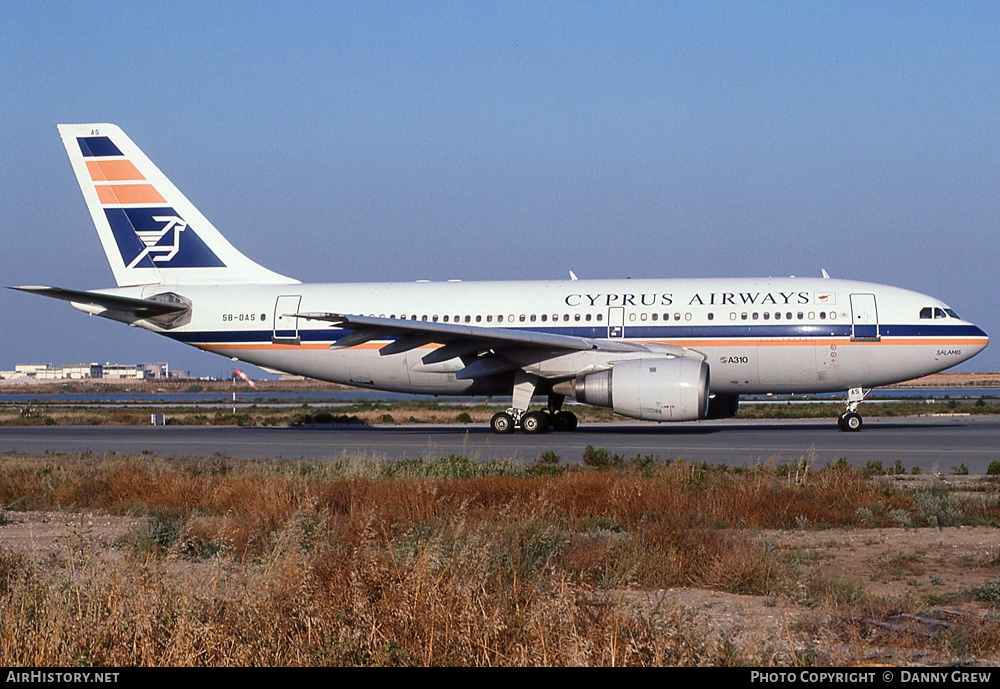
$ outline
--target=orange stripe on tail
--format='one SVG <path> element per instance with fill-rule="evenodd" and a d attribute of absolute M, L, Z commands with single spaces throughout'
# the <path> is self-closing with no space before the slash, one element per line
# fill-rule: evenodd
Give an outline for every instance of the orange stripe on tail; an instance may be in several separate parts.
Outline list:
<path fill-rule="evenodd" d="M 100 202 L 105 205 L 114 204 L 138 204 L 142 203 L 165 204 L 165 200 L 156 190 L 153 186 L 146 184 L 138 185 L 99 185 L 95 186 Z"/>
<path fill-rule="evenodd" d="M 97 182 L 104 181 L 140 181 L 146 179 L 131 162 L 127 160 L 106 160 L 104 161 L 87 161 L 86 164 L 92 180 Z"/>

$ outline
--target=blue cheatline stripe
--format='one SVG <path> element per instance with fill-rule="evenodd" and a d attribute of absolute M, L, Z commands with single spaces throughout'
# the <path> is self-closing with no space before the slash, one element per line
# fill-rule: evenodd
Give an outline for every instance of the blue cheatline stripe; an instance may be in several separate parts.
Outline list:
<path fill-rule="evenodd" d="M 702 339 L 734 339 L 851 337 L 851 324 L 822 325 L 689 326 L 625 326 L 625 333 L 628 339 L 661 339 L 665 340 Z M 981 329 L 972 325 L 879 325 L 879 332 L 884 337 L 987 337 Z M 272 330 L 222 331 L 198 331 L 163 333 L 174 339 L 190 344 L 232 343 L 233 344 L 271 342 Z M 607 331 L 606 327 L 518 328 L 522 330 L 600 339 L 606 339 Z M 300 329 L 299 335 L 301 342 L 333 342 L 353 331 L 336 329 Z M 386 337 L 379 340 L 392 340 L 396 337 Z"/>
<path fill-rule="evenodd" d="M 109 137 L 78 137 L 78 142 L 84 157 L 115 156 L 122 156 L 123 154 L 111 140 Z"/>

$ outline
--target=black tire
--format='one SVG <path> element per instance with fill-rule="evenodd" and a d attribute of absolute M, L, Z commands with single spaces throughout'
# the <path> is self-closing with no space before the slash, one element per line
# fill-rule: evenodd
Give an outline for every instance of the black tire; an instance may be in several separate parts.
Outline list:
<path fill-rule="evenodd" d="M 527 434 L 539 434 L 544 432 L 548 429 L 549 421 L 548 416 L 544 412 L 538 411 L 524 413 L 521 418 L 521 427 L 523 432 Z"/>
<path fill-rule="evenodd" d="M 497 412 L 491 419 L 490 426 L 494 433 L 499 434 L 508 434 L 513 432 L 515 427 L 514 418 L 509 414 L 505 412 Z"/>
<path fill-rule="evenodd" d="M 849 432 L 857 432 L 861 430 L 863 423 L 861 415 L 855 412 L 848 412 L 840 416 L 838 420 L 838 425 L 842 431 Z"/>
<path fill-rule="evenodd" d="M 560 411 L 554 415 L 552 424 L 554 429 L 559 432 L 569 432 L 576 429 L 578 422 L 576 415 L 571 412 L 565 411 Z"/>

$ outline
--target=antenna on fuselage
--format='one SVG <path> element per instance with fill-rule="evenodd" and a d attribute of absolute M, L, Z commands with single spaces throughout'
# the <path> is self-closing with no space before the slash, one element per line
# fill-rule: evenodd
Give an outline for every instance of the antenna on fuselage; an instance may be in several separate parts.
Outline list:
<path fill-rule="evenodd" d="M 825 279 L 830 279 L 830 275 L 828 273 L 825 269 L 821 269 L 822 277 Z"/>

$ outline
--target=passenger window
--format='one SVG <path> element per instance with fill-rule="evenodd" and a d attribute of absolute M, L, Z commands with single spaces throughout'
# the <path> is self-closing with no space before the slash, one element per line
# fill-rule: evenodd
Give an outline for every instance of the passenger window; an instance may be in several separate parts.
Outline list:
<path fill-rule="evenodd" d="M 603 320 L 603 314 L 597 314 L 596 319 L 599 322 Z"/>

